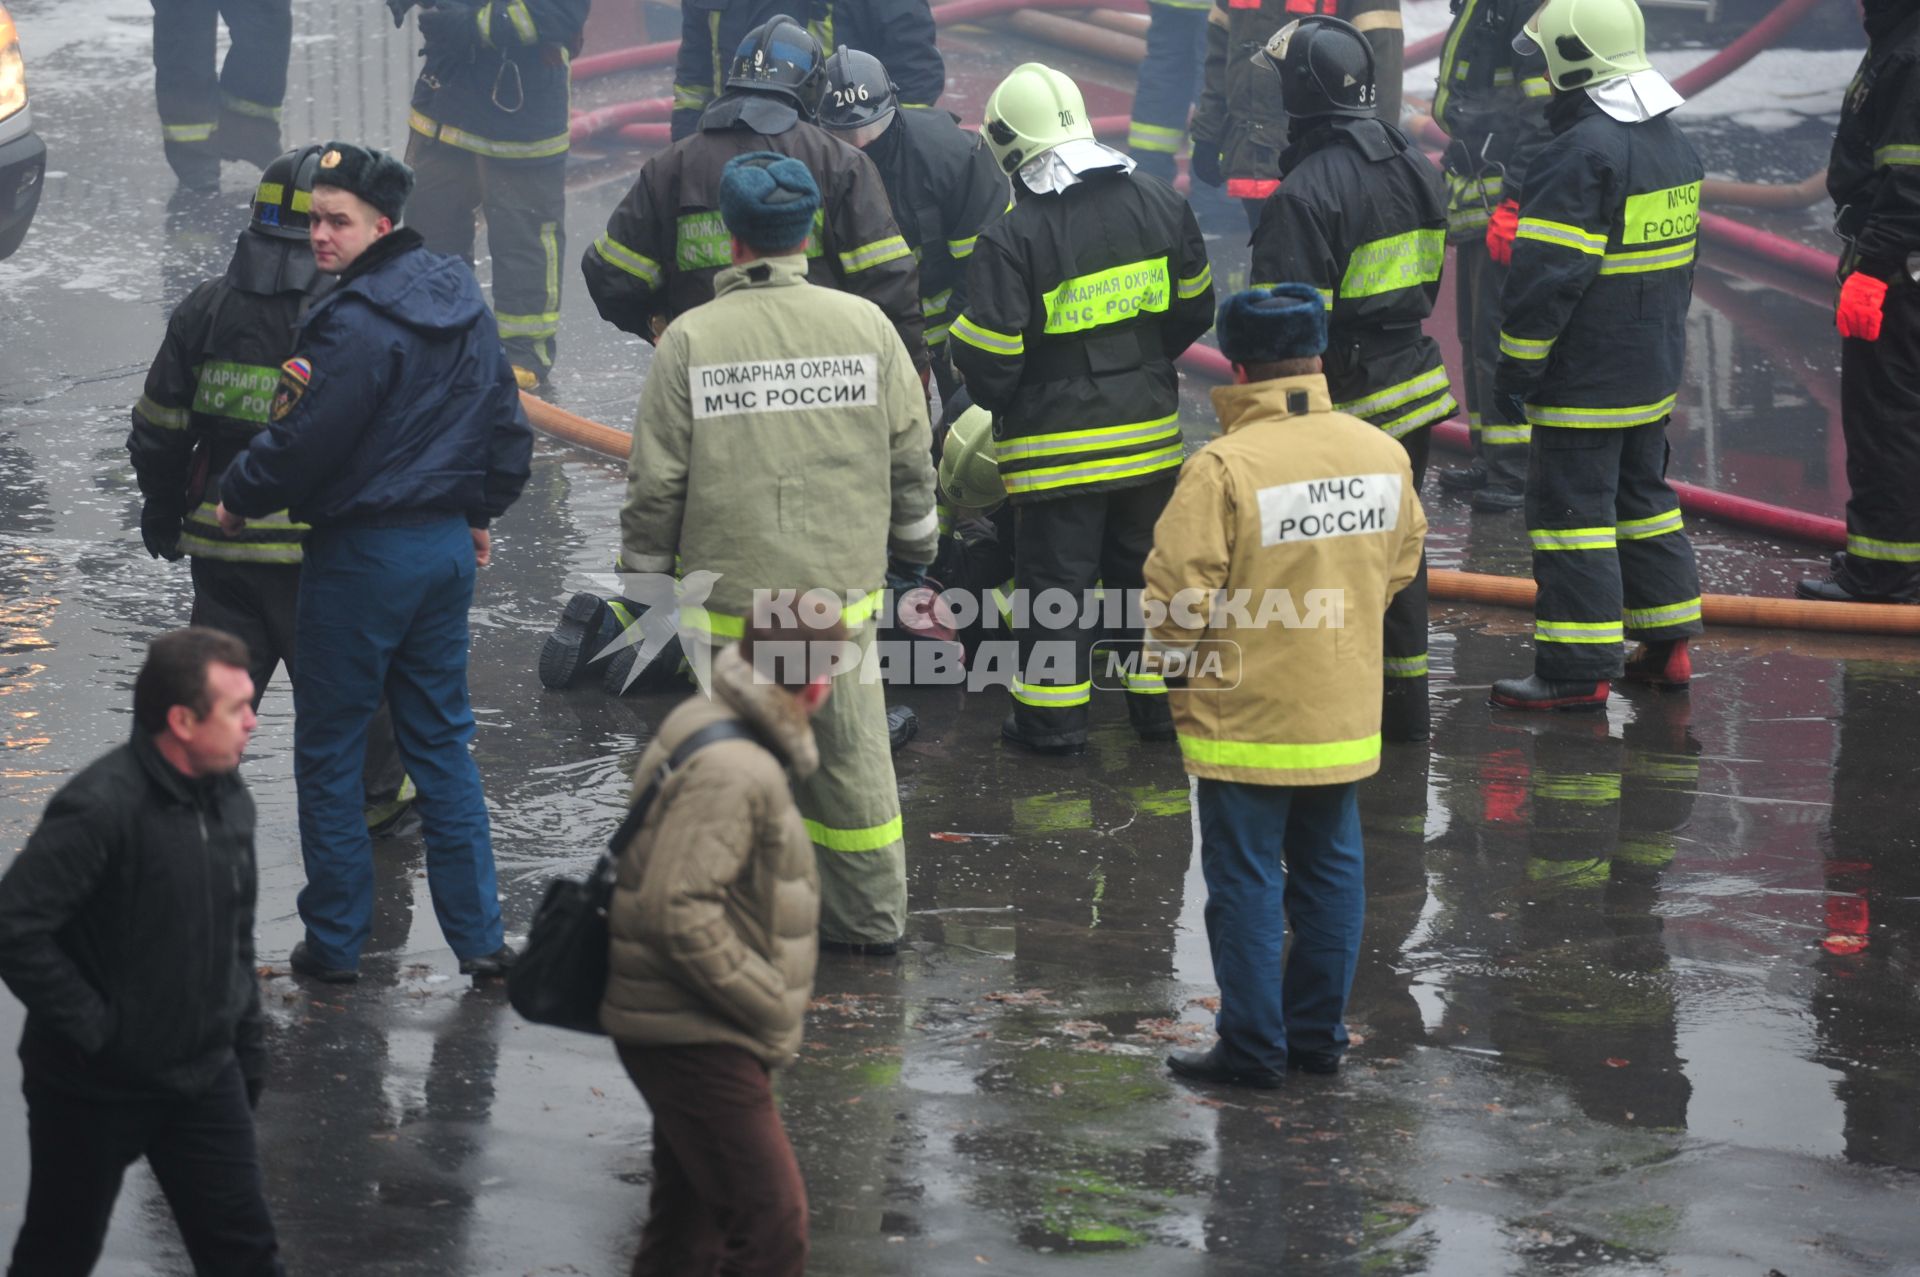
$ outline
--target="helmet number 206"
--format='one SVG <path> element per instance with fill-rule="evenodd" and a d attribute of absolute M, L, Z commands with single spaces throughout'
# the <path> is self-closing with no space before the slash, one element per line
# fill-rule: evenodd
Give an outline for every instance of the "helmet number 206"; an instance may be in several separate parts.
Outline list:
<path fill-rule="evenodd" d="M 842 107 L 869 100 L 870 95 L 867 87 L 863 84 L 833 90 L 835 105 Z"/>

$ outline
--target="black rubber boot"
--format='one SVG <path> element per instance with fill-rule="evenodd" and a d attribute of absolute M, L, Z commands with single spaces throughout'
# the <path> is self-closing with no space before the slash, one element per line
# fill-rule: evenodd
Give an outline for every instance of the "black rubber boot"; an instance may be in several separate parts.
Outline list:
<path fill-rule="evenodd" d="M 1451 467 L 1438 470 L 1435 475 L 1439 485 L 1443 490 L 1459 492 L 1475 491 L 1484 488 L 1489 480 L 1489 473 L 1484 464 L 1477 461 L 1463 467 Z"/>
<path fill-rule="evenodd" d="M 1603 710 L 1610 693 L 1610 681 L 1567 681 L 1547 680 L 1535 673 L 1522 679 L 1498 680 L 1492 686 L 1490 701 L 1498 707 L 1527 711 L 1584 711 Z"/>
<path fill-rule="evenodd" d="M 1415 743 L 1428 741 L 1430 733 L 1430 708 L 1427 677 L 1420 676 L 1409 678 L 1389 678 L 1385 680 L 1381 733 L 1385 741 L 1397 743 Z"/>
<path fill-rule="evenodd" d="M 1177 734 L 1167 697 L 1163 695 L 1128 694 L 1126 698 L 1131 726 L 1143 742 L 1168 742 L 1177 739 Z"/>
<path fill-rule="evenodd" d="M 1017 712 L 1010 712 L 1003 722 L 1001 734 L 1004 740 L 1039 754 L 1063 756 L 1084 753 L 1087 741 L 1085 732 L 1037 736 L 1028 736 L 1020 730 Z"/>
<path fill-rule="evenodd" d="M 1510 512 L 1524 509 L 1525 495 L 1523 491 L 1487 486 L 1473 493 L 1469 503 L 1472 509 L 1479 512 Z"/>
<path fill-rule="evenodd" d="M 621 627 L 613 612 L 599 595 L 579 591 L 566 604 L 559 622 L 543 643 L 537 672 L 544 687 L 557 690 L 571 687 L 598 653 L 620 635 Z"/>
<path fill-rule="evenodd" d="M 890 706 L 887 711 L 888 731 L 891 751 L 897 752 L 917 736 L 918 726 L 917 712 L 910 706 Z"/>

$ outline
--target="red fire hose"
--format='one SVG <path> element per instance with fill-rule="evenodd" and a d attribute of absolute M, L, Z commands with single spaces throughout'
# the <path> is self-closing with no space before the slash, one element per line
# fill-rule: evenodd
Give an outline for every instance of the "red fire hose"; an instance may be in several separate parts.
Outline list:
<path fill-rule="evenodd" d="M 1711 58 L 1673 80 L 1674 89 L 1684 97 L 1690 97 L 1710 86 L 1743 65 L 1785 33 L 1824 0 L 1783 0 L 1776 8 L 1746 32 Z"/>

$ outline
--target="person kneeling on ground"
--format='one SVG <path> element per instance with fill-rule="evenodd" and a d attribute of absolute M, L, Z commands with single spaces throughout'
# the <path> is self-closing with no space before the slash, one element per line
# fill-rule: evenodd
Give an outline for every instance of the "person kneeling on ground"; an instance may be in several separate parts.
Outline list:
<path fill-rule="evenodd" d="M 600 1019 L 654 1117 L 650 1212 L 632 1271 L 635 1276 L 720 1271 L 766 1277 L 803 1273 L 807 1254 L 807 1203 L 804 1183 L 772 1097 L 769 1072 L 794 1060 L 816 969 L 820 890 L 812 842 L 790 792 L 788 774 L 803 779 L 820 765 L 810 718 L 828 700 L 833 666 L 826 656 L 850 638 L 838 618 L 817 626 L 791 618 L 781 625 L 754 626 L 713 660 L 711 697 L 690 697 L 667 718 L 639 763 L 635 786 L 642 791 L 685 741 L 719 723 L 743 725 L 753 739 L 720 739 L 681 761 L 660 785 L 651 810 L 621 857 L 609 915 L 611 969 Z"/>

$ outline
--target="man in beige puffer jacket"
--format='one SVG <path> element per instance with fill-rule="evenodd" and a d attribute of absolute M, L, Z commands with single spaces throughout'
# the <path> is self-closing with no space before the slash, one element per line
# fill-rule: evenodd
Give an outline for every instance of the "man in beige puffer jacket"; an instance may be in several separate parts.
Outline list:
<path fill-rule="evenodd" d="M 654 1116 L 653 1188 L 634 1274 L 733 1273 L 800 1277 L 807 1254 L 805 1187 L 771 1095 L 770 1071 L 794 1059 L 816 968 L 819 887 L 813 847 L 788 786 L 820 765 L 809 717 L 828 699 L 831 676 L 788 671 L 769 660 L 775 643 L 845 640 L 844 629 L 800 630 L 796 622 L 785 631 L 756 627 L 715 657 L 711 698 L 692 697 L 670 714 L 641 758 L 635 781 L 643 790 L 682 741 L 711 724 L 735 719 L 757 739 L 723 739 L 698 750 L 664 780 L 638 833 L 622 853 L 609 915 L 610 971 L 600 1019 Z"/>

